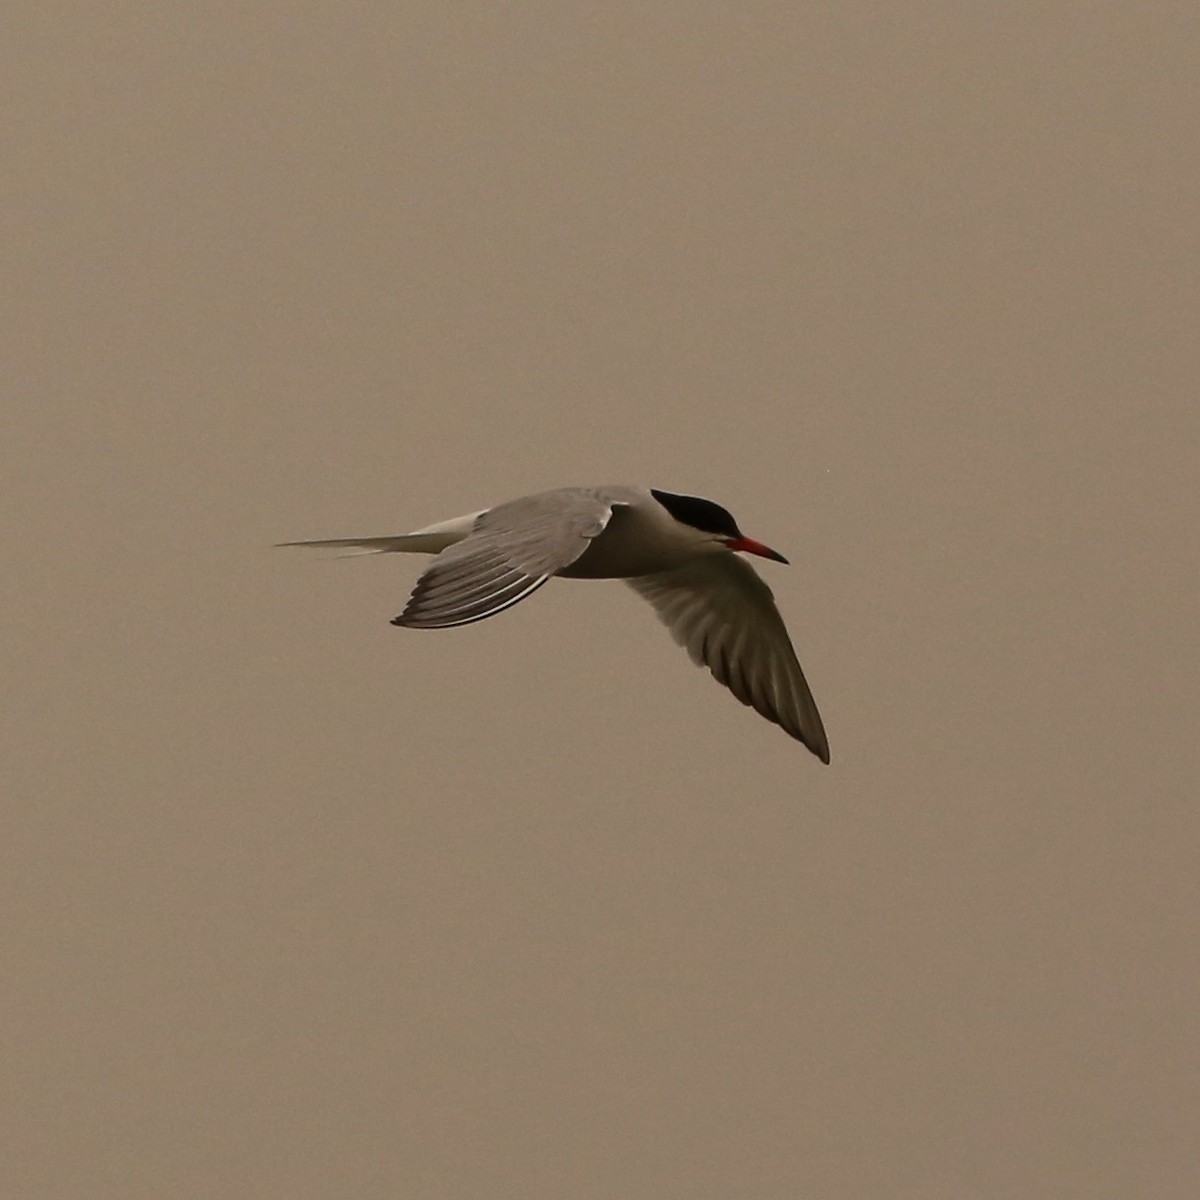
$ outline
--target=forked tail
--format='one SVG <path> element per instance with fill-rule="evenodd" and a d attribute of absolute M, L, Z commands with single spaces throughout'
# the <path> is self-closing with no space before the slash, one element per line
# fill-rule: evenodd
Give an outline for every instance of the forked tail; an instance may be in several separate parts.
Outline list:
<path fill-rule="evenodd" d="M 304 547 L 314 549 L 328 549 L 340 551 L 339 557 L 344 557 L 395 552 L 438 553 L 445 547 L 445 539 L 429 534 L 409 534 L 387 537 L 316 540 L 277 543 L 278 547 Z"/>
<path fill-rule="evenodd" d="M 426 527 L 408 534 L 385 537 L 312 540 L 278 543 L 282 547 L 305 547 L 313 549 L 330 549 L 340 551 L 340 557 L 399 552 L 437 554 L 468 536 L 481 513 L 477 512 Z"/>

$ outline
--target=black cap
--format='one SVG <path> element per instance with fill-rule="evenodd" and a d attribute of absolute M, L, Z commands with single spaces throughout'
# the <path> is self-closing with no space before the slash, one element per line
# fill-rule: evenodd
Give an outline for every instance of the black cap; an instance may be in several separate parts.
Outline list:
<path fill-rule="evenodd" d="M 676 520 L 705 532 L 736 538 L 743 536 L 732 515 L 726 509 L 712 501 L 697 497 L 650 489 L 653 496 Z"/>

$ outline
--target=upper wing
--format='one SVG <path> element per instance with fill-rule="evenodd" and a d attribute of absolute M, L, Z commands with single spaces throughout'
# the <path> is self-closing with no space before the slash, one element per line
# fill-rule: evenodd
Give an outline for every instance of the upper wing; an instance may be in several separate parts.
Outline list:
<path fill-rule="evenodd" d="M 576 561 L 608 523 L 615 505 L 581 489 L 563 489 L 520 498 L 486 511 L 476 519 L 472 532 L 463 540 L 443 551 L 420 577 L 403 613 L 391 623 L 416 628 L 443 628 L 471 623 L 498 613 L 531 594 L 557 572 Z"/>
<path fill-rule="evenodd" d="M 714 677 L 738 698 L 807 746 L 824 764 L 830 761 L 829 747 L 822 721 L 769 587 L 748 563 L 732 554 L 715 554 L 663 573 L 627 579 L 627 583 L 652 604 L 673 635 L 698 665 L 707 665 Z"/>

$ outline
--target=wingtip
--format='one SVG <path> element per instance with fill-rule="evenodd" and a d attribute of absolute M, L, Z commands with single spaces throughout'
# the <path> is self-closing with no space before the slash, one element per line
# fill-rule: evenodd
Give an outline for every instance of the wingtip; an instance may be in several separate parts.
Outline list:
<path fill-rule="evenodd" d="M 824 765 L 830 765 L 830 752 L 828 744 L 824 739 L 817 740 L 798 732 L 791 734 Z"/>
<path fill-rule="evenodd" d="M 799 738 L 802 742 L 823 765 L 830 765 L 830 751 L 829 744 L 823 729 L 819 725 L 813 735 Z"/>

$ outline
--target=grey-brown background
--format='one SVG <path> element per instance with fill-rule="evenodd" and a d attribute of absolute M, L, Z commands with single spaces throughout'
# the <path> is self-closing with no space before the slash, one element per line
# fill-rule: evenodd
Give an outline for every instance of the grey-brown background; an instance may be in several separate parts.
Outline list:
<path fill-rule="evenodd" d="M 27 1197 L 1189 1198 L 1197 1194 L 1196 863 L 1197 17 L 1193 4 L 1031 4 L 143 3 L 18 5 L 6 35 L 4 479 L 4 1195 Z M 435 636 L 389 628 L 421 564 L 396 558 L 328 563 L 268 548 L 280 539 L 397 532 L 544 486 L 639 481 L 716 497 L 795 565 L 763 565 L 796 638 L 832 737 L 831 769 L 734 701 L 675 649 L 648 609 L 618 585 L 559 583 L 496 621 Z"/>

